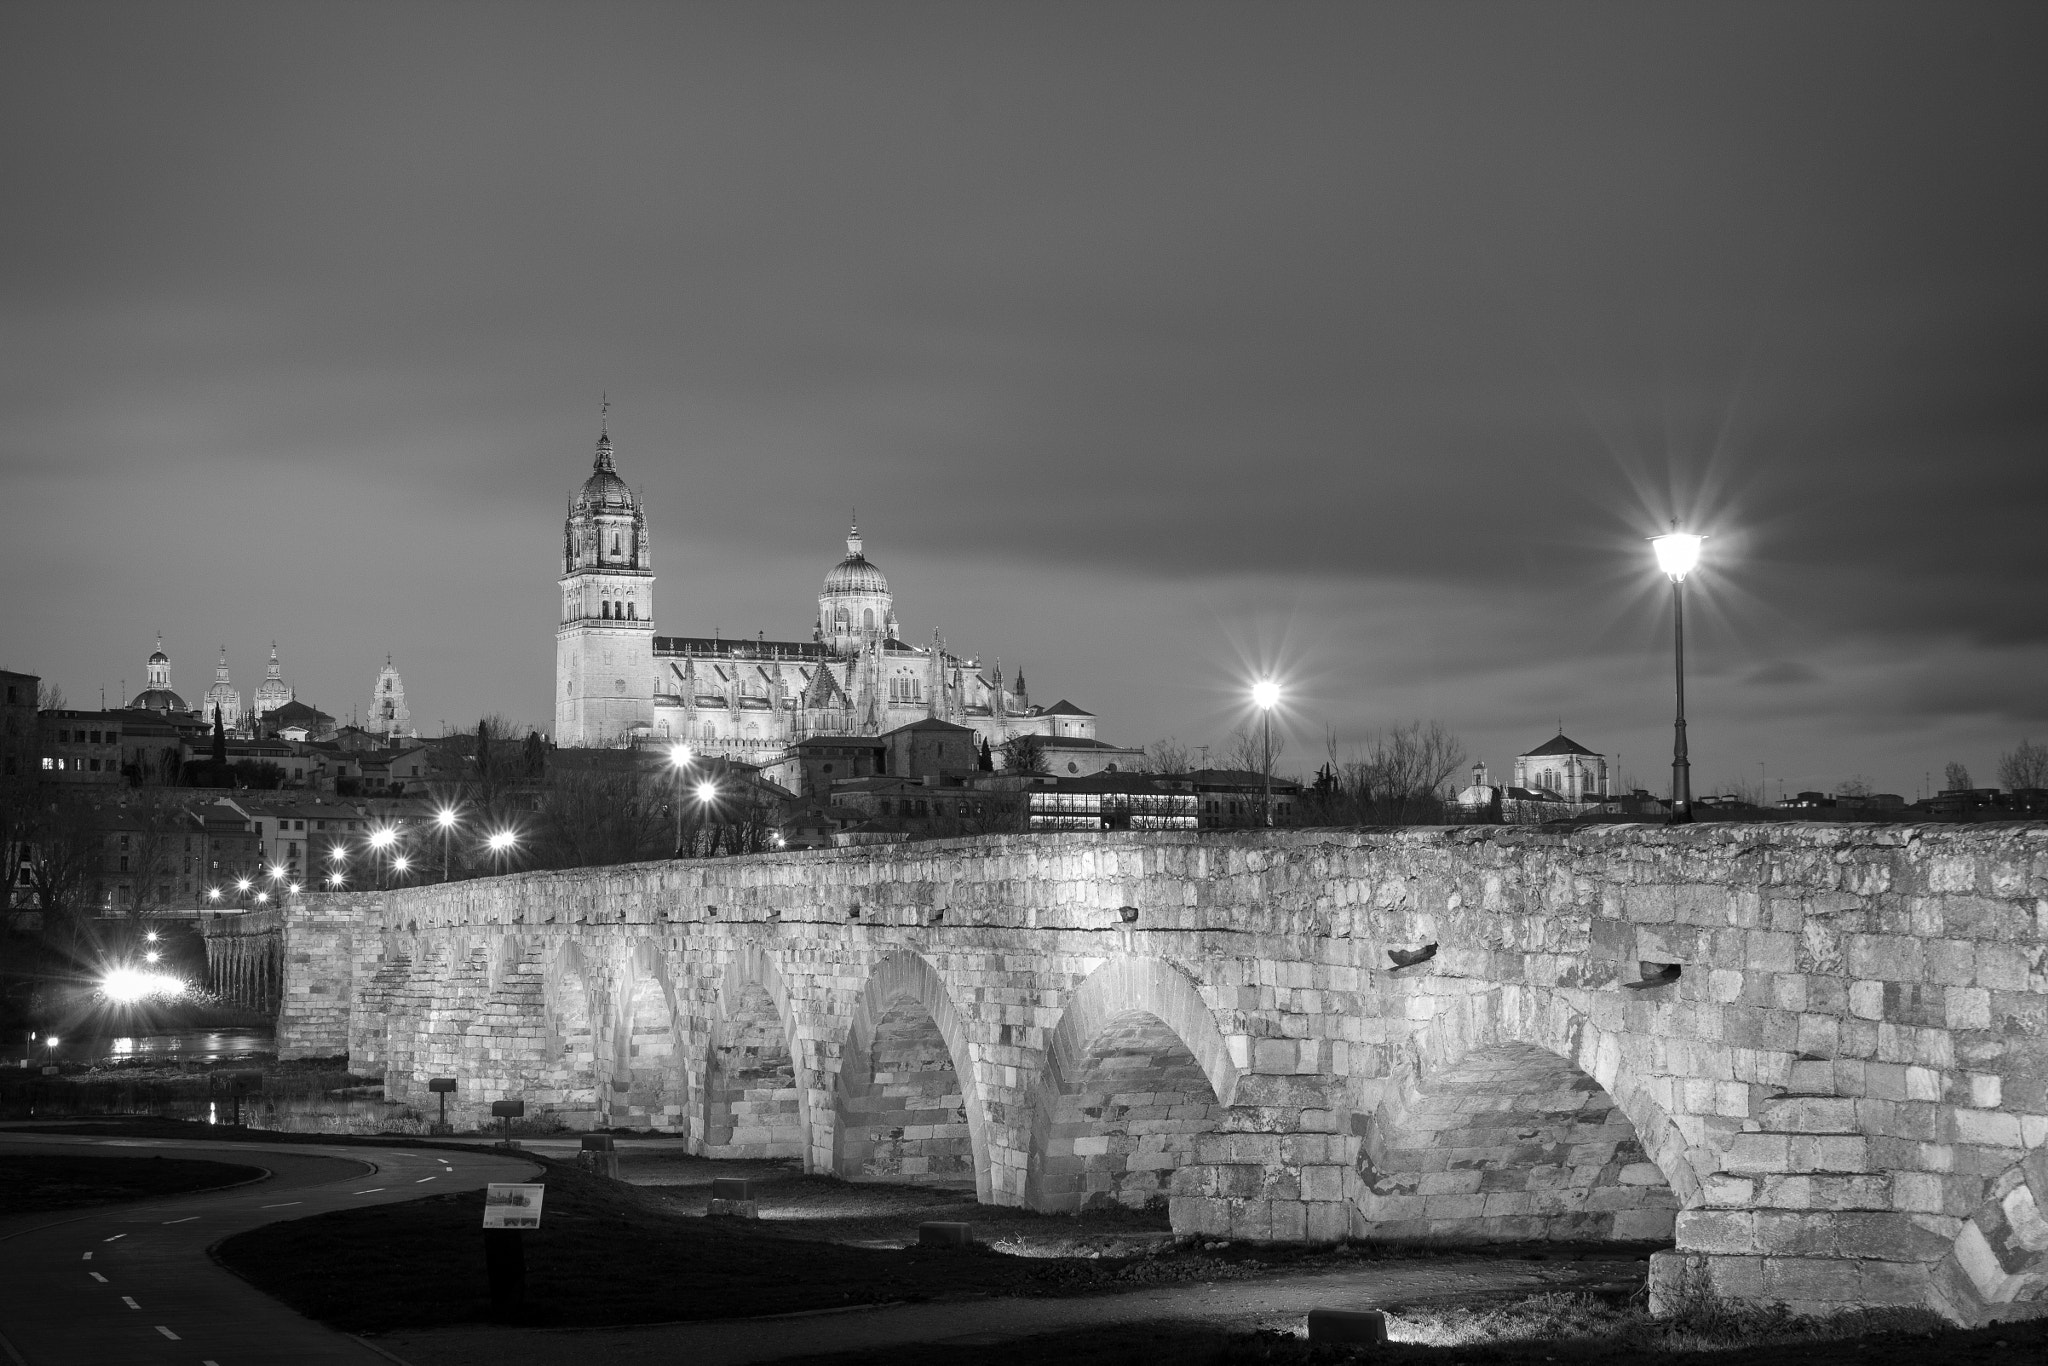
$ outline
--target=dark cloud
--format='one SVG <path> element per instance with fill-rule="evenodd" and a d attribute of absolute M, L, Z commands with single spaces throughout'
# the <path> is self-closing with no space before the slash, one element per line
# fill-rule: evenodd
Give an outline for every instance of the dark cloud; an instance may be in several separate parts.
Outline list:
<path fill-rule="evenodd" d="M 1952 756 L 1984 768 L 2039 710 L 2048 318 L 2048 90 L 2035 71 L 2048 16 L 2010 6 L 1149 6 L 11 6 L 0 17 L 0 163 L 15 210 L 0 219 L 0 467 L 9 494 L 7 664 L 64 677 L 74 697 L 131 675 L 162 625 L 188 688 L 225 638 L 246 686 L 271 635 L 313 700 L 344 710 L 394 649 L 429 725 L 494 709 L 545 718 L 559 503 L 587 462 L 597 392 L 610 390 L 623 468 L 652 498 L 664 625 L 799 633 L 849 505 L 859 505 L 912 628 L 1027 661 L 1035 683 L 1102 711 L 1118 739 L 1227 729 L 1245 670 L 1284 658 L 1300 677 L 1293 755 L 1420 714 L 1441 715 L 1498 766 L 1557 723 L 1636 764 L 1665 743 L 1664 598 L 1640 542 L 1676 512 L 1714 533 L 1697 592 L 1695 750 L 1737 778 L 1771 754 L 1819 785 L 1856 770 L 1895 786 Z"/>

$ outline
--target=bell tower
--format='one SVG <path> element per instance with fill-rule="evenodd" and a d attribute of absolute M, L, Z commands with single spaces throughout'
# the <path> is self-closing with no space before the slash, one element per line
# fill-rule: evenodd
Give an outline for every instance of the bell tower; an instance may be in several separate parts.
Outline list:
<path fill-rule="evenodd" d="M 602 422 L 591 473 L 570 500 L 564 533 L 559 625 L 557 633 L 556 742 L 563 747 L 616 747 L 652 730 L 654 670 L 651 554 L 643 506 L 617 472 L 607 424 Z"/>

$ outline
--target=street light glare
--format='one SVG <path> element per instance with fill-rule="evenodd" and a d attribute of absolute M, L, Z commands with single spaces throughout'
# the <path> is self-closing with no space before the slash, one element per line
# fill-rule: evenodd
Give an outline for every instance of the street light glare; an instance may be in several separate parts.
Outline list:
<path fill-rule="evenodd" d="M 401 855 L 393 859 L 393 867 L 395 871 L 402 873 L 407 871 L 410 865 L 410 861 L 408 857 Z"/>
<path fill-rule="evenodd" d="M 709 803 L 716 798 L 718 789 L 715 784 L 708 780 L 699 784 L 696 789 L 696 795 L 701 802 Z"/>
<path fill-rule="evenodd" d="M 435 819 L 442 829 L 446 830 L 452 828 L 456 822 L 456 814 L 452 809 L 444 808 L 437 811 Z"/>
<path fill-rule="evenodd" d="M 221 897 L 221 890 L 217 887 L 208 888 L 208 896 L 209 900 L 219 900 Z"/>
<path fill-rule="evenodd" d="M 487 841 L 489 848 L 495 852 L 502 852 L 510 848 L 515 842 L 515 837 L 513 833 L 508 831 L 501 831 L 492 834 Z"/>
<path fill-rule="evenodd" d="M 243 878 L 237 881 L 238 890 L 245 892 L 249 891 L 252 885 L 251 879 Z"/>
<path fill-rule="evenodd" d="M 1673 582 L 1681 582 L 1697 565 L 1705 537 L 1674 531 L 1650 539 L 1660 568 Z"/>
<path fill-rule="evenodd" d="M 671 748 L 669 755 L 671 763 L 678 768 L 687 767 L 692 757 L 691 749 L 686 745 L 678 744 Z"/>
<path fill-rule="evenodd" d="M 369 838 L 369 843 L 376 848 L 384 848 L 390 846 L 396 839 L 395 832 L 388 828 L 380 828 L 372 833 Z"/>
<path fill-rule="evenodd" d="M 1258 707 L 1268 710 L 1276 706 L 1280 696 L 1280 685 L 1275 681 L 1269 679 L 1257 681 L 1252 688 L 1252 700 Z"/>
<path fill-rule="evenodd" d="M 331 874 L 329 878 L 329 885 L 337 888 L 343 885 L 344 879 L 343 874 L 338 871 Z"/>

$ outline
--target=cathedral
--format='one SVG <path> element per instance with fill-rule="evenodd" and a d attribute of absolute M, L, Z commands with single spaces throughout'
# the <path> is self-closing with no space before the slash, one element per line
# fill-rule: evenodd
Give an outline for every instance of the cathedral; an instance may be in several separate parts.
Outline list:
<path fill-rule="evenodd" d="M 887 579 L 865 553 L 858 526 L 848 531 L 846 556 L 825 574 L 809 641 L 657 635 L 653 596 L 654 577 L 644 504 L 618 474 L 608 430 L 598 438 L 592 472 L 570 499 L 565 522 L 557 651 L 556 742 L 565 747 L 613 747 L 641 742 L 686 741 L 696 753 L 760 765 L 773 761 L 794 742 L 818 735 L 876 736 L 919 721 L 936 720 L 971 728 L 992 747 L 1019 733 L 1094 743 L 1095 717 L 1064 701 L 1047 709 L 1030 705 L 1021 670 L 1007 683 L 1001 667 L 951 653 L 937 631 L 924 646 L 904 642 Z"/>

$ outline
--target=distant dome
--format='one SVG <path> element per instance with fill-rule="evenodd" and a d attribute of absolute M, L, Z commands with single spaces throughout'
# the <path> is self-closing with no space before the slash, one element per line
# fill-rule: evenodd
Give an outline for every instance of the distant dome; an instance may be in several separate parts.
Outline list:
<path fill-rule="evenodd" d="M 888 593 L 886 578 L 877 567 L 864 557 L 860 533 L 856 525 L 850 532 L 847 541 L 848 555 L 827 573 L 823 586 L 825 594 L 848 593 Z"/>
<path fill-rule="evenodd" d="M 597 444 L 592 473 L 580 488 L 575 500 L 578 510 L 603 511 L 633 511 L 637 501 L 628 486 L 615 470 L 612 447 L 607 434 L 601 434 Z"/>
<path fill-rule="evenodd" d="M 140 693 L 129 703 L 129 710 L 139 710 L 185 712 L 191 710 L 183 698 L 172 690 L 151 688 Z"/>
<path fill-rule="evenodd" d="M 169 664 L 168 657 L 160 648 L 150 655 L 147 662 L 151 664 Z"/>

